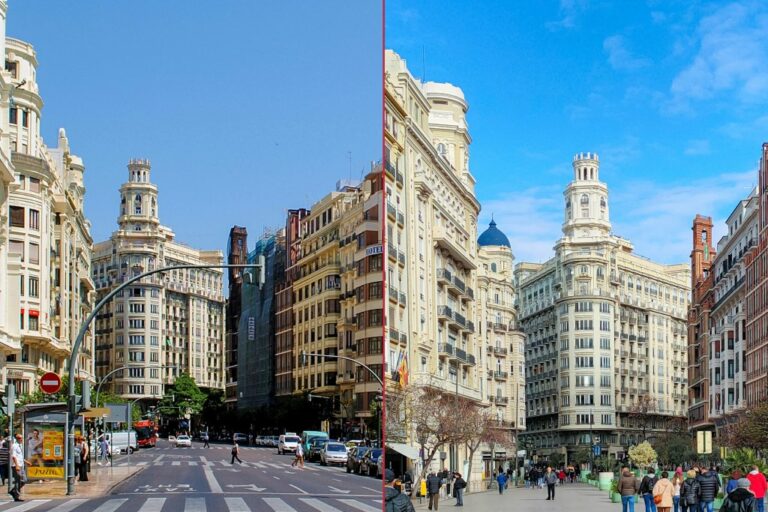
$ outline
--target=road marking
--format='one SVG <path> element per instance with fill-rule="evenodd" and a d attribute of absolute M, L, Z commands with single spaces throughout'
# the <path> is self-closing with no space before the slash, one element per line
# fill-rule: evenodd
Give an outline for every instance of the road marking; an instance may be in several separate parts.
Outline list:
<path fill-rule="evenodd" d="M 56 508 L 51 508 L 49 512 L 69 512 L 78 506 L 87 501 L 86 499 L 73 499 L 60 504 Z"/>
<path fill-rule="evenodd" d="M 188 465 L 191 466 L 197 466 L 198 464 L 198 462 L 196 461 L 188 461 Z"/>
<path fill-rule="evenodd" d="M 156 460 L 155 458 L 155 462 L 158 462 L 162 460 L 162 459 L 167 455 L 164 454 L 160 455 Z"/>
<path fill-rule="evenodd" d="M 273 476 L 274 479 L 280 480 L 281 479 L 277 476 Z"/>
<path fill-rule="evenodd" d="M 264 502 L 275 512 L 296 512 L 296 510 L 279 498 L 263 498 Z"/>
<path fill-rule="evenodd" d="M 357 500 L 349 499 L 339 499 L 338 501 L 347 505 L 357 510 L 365 512 L 381 512 L 381 507 L 376 508 L 359 502 Z"/>
<path fill-rule="evenodd" d="M 138 512 L 161 512 L 161 511 L 166 500 L 166 498 L 148 498 L 139 510 Z"/>
<path fill-rule="evenodd" d="M 170 464 L 173 466 L 180 466 L 181 462 L 179 461 L 174 461 Z"/>
<path fill-rule="evenodd" d="M 308 505 L 321 512 L 338 512 L 339 509 L 328 504 L 315 498 L 300 498 L 300 500 Z"/>
<path fill-rule="evenodd" d="M 148 462 L 147 461 L 143 461 L 138 463 L 137 462 L 137 466 L 144 466 L 148 464 Z"/>
<path fill-rule="evenodd" d="M 362 486 L 361 486 L 362 488 L 376 493 L 377 492 L 381 492 L 381 489 L 373 489 L 368 487 Z"/>
<path fill-rule="evenodd" d="M 266 490 L 266 488 L 262 488 L 258 487 L 254 484 L 228 484 L 227 487 L 233 489 L 240 488 L 240 489 L 244 488 L 247 490 L 251 491 L 260 492 Z"/>
<path fill-rule="evenodd" d="M 159 462 L 155 461 L 153 465 L 156 466 L 163 466 L 164 464 L 164 462 Z"/>
<path fill-rule="evenodd" d="M 203 469 L 207 481 L 212 493 L 220 494 L 224 492 L 223 491 L 220 485 L 217 481 L 212 470 L 209 466 L 205 466 Z"/>
<path fill-rule="evenodd" d="M 237 497 L 228 498 L 224 498 L 230 512 L 251 512 L 250 508 L 248 507 L 243 498 Z"/>
<path fill-rule="evenodd" d="M 348 494 L 352 491 L 348 490 L 342 490 L 332 486 L 327 486 L 334 492 L 346 494 Z"/>
<path fill-rule="evenodd" d="M 206 512 L 205 498 L 187 498 L 185 501 L 185 505 L 184 512 Z"/>
<path fill-rule="evenodd" d="M 113 512 L 125 503 L 128 499 L 112 499 L 105 502 L 93 511 L 95 512 Z"/>
<path fill-rule="evenodd" d="M 288 484 L 292 487 L 296 489 L 304 494 L 309 494 L 306 491 L 297 486 L 293 484 Z"/>
<path fill-rule="evenodd" d="M 48 502 L 49 500 L 33 500 L 17 507 L 10 509 L 5 510 L 11 510 L 15 511 L 20 512 L 26 511 Z"/>
<path fill-rule="evenodd" d="M 201 461 L 205 463 L 207 463 L 207 460 L 205 456 L 200 456 Z"/>

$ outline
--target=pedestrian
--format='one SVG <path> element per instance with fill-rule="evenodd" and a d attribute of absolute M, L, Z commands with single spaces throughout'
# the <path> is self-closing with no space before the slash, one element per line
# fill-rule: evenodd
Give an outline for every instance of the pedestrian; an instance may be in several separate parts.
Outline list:
<path fill-rule="evenodd" d="M 204 448 L 210 448 L 209 441 L 209 435 L 207 431 L 203 433 L 202 436 L 204 443 Z"/>
<path fill-rule="evenodd" d="M 652 494 L 654 499 L 654 504 L 656 504 L 659 512 L 670 512 L 673 505 L 674 486 L 668 477 L 668 472 L 664 470 L 661 474 L 661 478 L 657 481 L 652 490 Z"/>
<path fill-rule="evenodd" d="M 674 512 L 679 512 L 680 506 L 680 498 L 681 488 L 684 480 L 682 467 L 677 467 L 674 475 L 672 479 L 672 483 L 674 487 L 673 494 L 673 506 Z"/>
<path fill-rule="evenodd" d="M 415 509 L 409 497 L 403 493 L 394 486 L 395 480 L 395 473 L 390 469 L 386 469 L 384 474 L 385 484 L 385 512 L 415 512 Z"/>
<path fill-rule="evenodd" d="M 20 496 L 21 490 L 26 483 L 25 462 L 21 446 L 24 437 L 20 434 L 16 434 L 15 439 L 12 445 L 10 453 L 10 459 L 13 481 L 13 486 L 9 492 L 15 501 L 24 501 Z"/>
<path fill-rule="evenodd" d="M 544 480 L 547 486 L 547 500 L 555 500 L 555 486 L 558 480 L 557 474 L 553 471 L 551 467 L 547 467 L 545 475 Z"/>
<path fill-rule="evenodd" d="M 454 485 L 456 500 L 456 506 L 463 506 L 463 494 L 466 487 L 466 482 L 463 478 L 461 474 L 457 472 L 454 475 Z"/>
<path fill-rule="evenodd" d="M 697 479 L 697 472 L 693 469 L 689 469 L 686 474 L 687 477 L 681 487 L 680 495 L 681 497 L 682 512 L 699 512 L 700 508 L 699 506 L 701 490 L 700 485 Z"/>
<path fill-rule="evenodd" d="M 726 486 L 725 491 L 726 495 L 735 490 L 738 486 L 738 480 L 742 478 L 742 472 L 737 469 L 732 471 L 730 478 Z"/>
<path fill-rule="evenodd" d="M 756 507 L 757 512 L 764 512 L 764 502 L 766 491 L 768 487 L 768 483 L 766 482 L 766 478 L 764 474 L 760 472 L 758 466 L 754 465 L 753 464 L 752 469 L 746 477 L 750 483 L 750 491 L 754 494 Z"/>
<path fill-rule="evenodd" d="M 89 448 L 86 441 L 84 437 L 78 436 L 76 441 L 78 445 L 79 449 L 79 477 L 78 481 L 83 482 L 88 481 L 88 477 L 87 473 L 88 467 L 88 462 Z"/>
<path fill-rule="evenodd" d="M 503 472 L 499 472 L 496 478 L 498 485 L 499 494 L 502 495 L 507 483 L 507 478 L 505 473 Z"/>
<path fill-rule="evenodd" d="M 0 476 L 3 485 L 5 485 L 5 482 L 8 477 L 10 454 L 9 439 L 5 437 L 0 444 Z"/>
<path fill-rule="evenodd" d="M 110 455 L 110 448 L 104 436 L 102 435 L 99 441 L 99 461 L 96 463 L 101 466 L 103 461 L 105 466 L 108 463 L 108 459 Z"/>
<path fill-rule="evenodd" d="M 726 496 L 720 508 L 720 512 L 752 512 L 757 510 L 757 498 L 750 489 L 751 481 L 747 478 L 742 478 L 737 481 L 737 488 Z"/>
<path fill-rule="evenodd" d="M 701 488 L 700 493 L 700 504 L 702 512 L 714 512 L 714 501 L 720 490 L 720 482 L 715 471 L 710 470 L 705 466 L 701 468 L 701 473 L 697 478 Z"/>
<path fill-rule="evenodd" d="M 231 452 L 231 464 L 233 465 L 235 460 L 237 460 L 242 465 L 242 461 L 239 457 L 239 446 L 237 442 L 235 442 L 232 447 Z"/>
<path fill-rule="evenodd" d="M 441 484 L 440 483 L 440 479 L 434 471 L 432 471 L 427 478 L 427 492 L 429 500 L 428 509 L 438 511 L 439 496 Z"/>
<path fill-rule="evenodd" d="M 566 478 L 565 470 L 561 469 L 558 472 L 558 477 L 560 485 L 564 485 Z"/>
<path fill-rule="evenodd" d="M 624 468 L 618 483 L 618 491 L 621 496 L 622 504 L 622 512 L 634 512 L 635 508 L 635 496 L 639 490 L 639 480 L 632 474 L 628 468 Z"/>
<path fill-rule="evenodd" d="M 291 465 L 293 467 L 297 467 L 304 468 L 304 456 L 303 445 L 300 441 L 296 446 L 295 456 L 294 460 Z"/>
<path fill-rule="evenodd" d="M 640 486 L 639 493 L 643 496 L 646 512 L 657 512 L 656 504 L 654 503 L 653 494 L 652 495 L 653 489 L 658 479 L 653 468 L 649 468 L 648 473 L 642 480 Z"/>

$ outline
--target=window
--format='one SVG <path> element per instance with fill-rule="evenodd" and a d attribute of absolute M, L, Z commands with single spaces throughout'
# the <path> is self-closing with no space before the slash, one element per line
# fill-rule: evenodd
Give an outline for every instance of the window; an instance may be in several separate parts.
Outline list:
<path fill-rule="evenodd" d="M 575 341 L 575 347 L 578 349 L 592 349 L 593 347 L 593 339 L 591 338 L 577 338 Z"/>
<path fill-rule="evenodd" d="M 25 227 L 24 214 L 24 208 L 16 206 L 10 206 L 10 227 Z"/>
<path fill-rule="evenodd" d="M 14 107 L 9 109 L 9 120 L 10 124 L 17 124 L 18 122 L 18 108 Z"/>
<path fill-rule="evenodd" d="M 33 243 L 29 243 L 29 262 L 33 264 L 39 264 L 39 260 L 40 252 L 39 244 Z"/>
<path fill-rule="evenodd" d="M 37 178 L 29 177 L 29 190 L 32 192 L 40 192 L 40 180 Z"/>
<path fill-rule="evenodd" d="M 10 240 L 9 243 L 9 250 L 8 248 L 10 254 L 17 254 L 21 256 L 21 261 L 24 261 L 24 242 L 16 240 Z"/>
<path fill-rule="evenodd" d="M 590 395 L 586 395 L 578 394 L 580 395 L 576 395 L 576 405 L 594 405 L 594 395 L 588 394 Z"/>
<path fill-rule="evenodd" d="M 145 309 L 145 305 L 142 303 L 130 303 L 129 306 L 129 311 L 132 313 L 144 313 Z"/>
<path fill-rule="evenodd" d="M 39 281 L 37 277 L 29 277 L 29 296 L 34 298 L 39 297 Z M 23 288 L 22 291 L 23 294 Z"/>
<path fill-rule="evenodd" d="M 36 316 L 32 316 L 30 315 L 28 319 L 28 330 L 33 331 L 38 331 L 39 329 L 38 317 Z"/>
<path fill-rule="evenodd" d="M 576 375 L 576 387 L 594 387 L 594 377 L 590 375 Z"/>
<path fill-rule="evenodd" d="M 5 68 L 11 75 L 12 78 L 14 79 L 18 78 L 18 62 L 6 61 Z"/>
<path fill-rule="evenodd" d="M 601 394 L 601 405 L 606 406 L 610 406 L 611 404 L 611 395 L 607 394 L 603 394 L 602 396 Z"/>
<path fill-rule="evenodd" d="M 593 422 L 593 415 L 591 414 L 577 414 L 576 417 L 576 423 L 579 424 L 584 424 L 582 425 L 590 424 L 590 426 Z"/>
<path fill-rule="evenodd" d="M 129 344 L 132 345 L 144 345 L 145 343 L 145 337 L 142 335 L 130 335 L 129 338 Z"/>
<path fill-rule="evenodd" d="M 130 351 L 129 354 L 129 361 L 136 362 L 142 362 L 146 359 L 144 357 L 145 353 L 142 351 Z"/>
<path fill-rule="evenodd" d="M 129 368 L 129 377 L 134 378 L 143 378 L 144 376 L 144 368 Z"/>
<path fill-rule="evenodd" d="M 609 375 L 601 375 L 601 387 L 611 387 L 611 376 Z"/>
<path fill-rule="evenodd" d="M 129 328 L 134 329 L 142 329 L 145 327 L 145 323 L 144 319 L 137 319 L 131 318 L 133 319 L 129 319 Z"/>
<path fill-rule="evenodd" d="M 593 328 L 593 321 L 591 320 L 576 320 L 575 323 L 575 329 L 578 330 L 592 330 Z"/>
<path fill-rule="evenodd" d="M 600 367 L 603 368 L 610 368 L 611 366 L 611 359 L 610 357 L 602 356 L 600 359 L 601 363 Z"/>
<path fill-rule="evenodd" d="M 576 368 L 590 368 L 594 366 L 593 361 L 593 357 L 589 356 L 579 356 L 575 358 L 576 362 Z"/>
<path fill-rule="evenodd" d="M 136 215 L 140 215 L 142 212 L 142 198 L 140 194 L 135 195 L 134 206 L 134 211 Z"/>
<path fill-rule="evenodd" d="M 580 204 L 583 206 L 588 206 L 589 204 L 589 198 L 587 194 L 582 194 L 581 198 L 580 199 Z"/>
<path fill-rule="evenodd" d="M 602 424 L 605 425 L 612 425 L 613 421 L 613 416 L 610 414 L 602 414 Z"/>
<path fill-rule="evenodd" d="M 29 125 L 29 111 L 23 109 L 22 114 L 22 126 L 24 127 L 28 127 Z"/>
<path fill-rule="evenodd" d="M 30 209 L 29 212 L 29 222 L 30 228 L 35 230 L 39 230 L 39 212 L 38 210 Z"/>
<path fill-rule="evenodd" d="M 605 320 L 601 320 L 600 323 L 600 330 L 602 331 L 609 332 L 611 329 L 610 325 L 610 321 Z"/>
<path fill-rule="evenodd" d="M 600 338 L 600 348 L 603 349 L 610 350 L 611 346 L 611 342 L 609 338 Z"/>

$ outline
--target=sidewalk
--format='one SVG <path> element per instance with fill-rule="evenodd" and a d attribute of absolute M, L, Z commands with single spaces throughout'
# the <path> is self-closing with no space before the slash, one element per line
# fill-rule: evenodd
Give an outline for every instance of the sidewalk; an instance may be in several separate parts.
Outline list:
<path fill-rule="evenodd" d="M 472 493 L 464 496 L 464 508 L 455 508 L 455 498 L 447 498 L 440 500 L 439 509 L 462 510 L 466 512 L 483 512 L 491 510 L 499 510 L 503 507 L 514 507 L 515 512 L 538 512 L 543 510 L 577 512 L 617 512 L 621 510 L 621 504 L 614 504 L 610 502 L 607 491 L 601 491 L 587 484 L 576 483 L 556 486 L 556 501 L 546 501 L 547 493 L 546 489 L 538 489 L 512 488 L 505 490 L 503 495 L 499 495 L 496 489 L 489 491 Z M 412 501 L 417 512 L 427 510 L 428 498 L 423 498 L 421 502 L 416 498 Z"/>
<path fill-rule="evenodd" d="M 108 495 L 113 488 L 129 479 L 148 466 L 99 466 L 94 463 L 88 475 L 89 480 L 85 482 L 75 482 L 75 496 L 82 498 L 94 498 Z M 67 482 L 63 480 L 33 481 L 22 487 L 22 499 L 52 499 L 66 497 Z M 2 495 L 7 495 L 7 491 L 2 491 Z"/>

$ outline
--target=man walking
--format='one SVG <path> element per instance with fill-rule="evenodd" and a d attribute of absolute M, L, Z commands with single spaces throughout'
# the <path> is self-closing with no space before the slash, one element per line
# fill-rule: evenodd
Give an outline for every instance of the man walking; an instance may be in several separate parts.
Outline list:
<path fill-rule="evenodd" d="M 106 440 L 104 435 L 99 439 L 99 458 L 97 464 L 102 466 L 102 461 L 105 465 L 108 461 L 109 453 L 109 445 Z"/>
<path fill-rule="evenodd" d="M 639 493 L 643 496 L 646 512 L 657 512 L 657 508 L 652 493 L 653 488 L 659 479 L 655 474 L 655 470 L 652 468 L 648 468 L 648 473 L 642 480 L 640 486 Z"/>
<path fill-rule="evenodd" d="M 428 509 L 438 511 L 439 495 L 441 486 L 440 479 L 433 470 L 427 478 L 427 492 L 429 500 Z"/>
<path fill-rule="evenodd" d="M 749 480 L 750 484 L 749 490 L 754 494 L 756 507 L 757 512 L 764 512 L 764 499 L 768 485 L 766 481 L 766 477 L 761 473 L 756 465 L 752 465 L 752 469 L 746 478 Z"/>
<path fill-rule="evenodd" d="M 239 457 L 239 446 L 237 442 L 235 442 L 232 447 L 231 452 L 232 457 L 231 460 L 231 464 L 233 465 L 235 460 L 237 460 L 242 465 L 242 461 Z"/>
<path fill-rule="evenodd" d="M 706 467 L 702 467 L 701 472 L 697 479 L 700 485 L 700 502 L 702 512 L 714 512 L 714 501 L 720 489 L 720 482 L 715 471 L 709 471 Z"/>
<path fill-rule="evenodd" d="M 395 477 L 394 472 L 390 469 L 385 469 L 385 512 L 415 512 L 415 509 L 409 497 L 394 487 Z"/>
<path fill-rule="evenodd" d="M 625 467 L 619 480 L 618 485 L 618 491 L 621 496 L 622 504 L 622 512 L 635 512 L 635 496 L 639 490 L 639 483 L 636 477 L 631 473 L 629 469 Z"/>
<path fill-rule="evenodd" d="M 26 484 L 25 465 L 25 461 L 22 450 L 21 445 L 23 438 L 21 434 L 16 434 L 15 439 L 11 448 L 11 454 L 10 458 L 13 481 L 13 486 L 9 493 L 13 497 L 14 501 L 24 501 L 20 496 L 21 488 Z"/>
<path fill-rule="evenodd" d="M 555 486 L 558 480 L 558 475 L 548 466 L 544 477 L 547 487 L 547 491 L 548 495 L 547 500 L 555 500 Z"/>
<path fill-rule="evenodd" d="M 204 443 L 204 448 L 210 448 L 209 441 L 209 435 L 207 431 L 203 433 L 202 436 Z"/>

